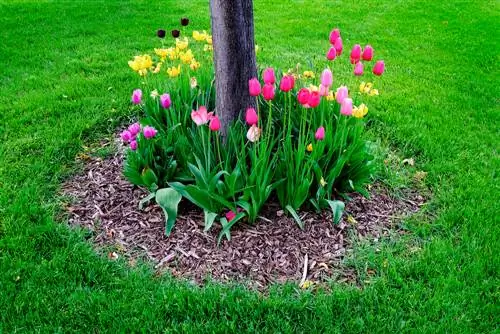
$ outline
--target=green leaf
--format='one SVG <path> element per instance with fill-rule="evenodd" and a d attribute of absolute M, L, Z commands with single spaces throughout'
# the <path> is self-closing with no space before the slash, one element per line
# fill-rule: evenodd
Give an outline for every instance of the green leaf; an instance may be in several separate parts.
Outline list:
<path fill-rule="evenodd" d="M 218 214 L 204 210 L 204 231 L 207 232 L 212 226 Z"/>
<path fill-rule="evenodd" d="M 332 210 L 333 217 L 333 222 L 334 224 L 338 224 L 339 223 L 341 218 L 344 211 L 345 206 L 344 202 L 336 200 L 327 200 L 327 201 L 330 206 Z"/>
<path fill-rule="evenodd" d="M 148 168 L 146 168 L 142 173 L 142 175 L 141 176 L 144 183 L 149 189 L 154 189 L 158 183 L 158 179 L 156 175 L 152 169 Z"/>
<path fill-rule="evenodd" d="M 294 208 L 289 205 L 288 205 L 284 208 L 290 213 L 301 229 L 305 228 L 304 227 L 304 224 L 297 213 Z"/>
<path fill-rule="evenodd" d="M 174 189 L 170 188 L 161 188 L 156 193 L 156 201 L 164 211 L 166 222 L 166 235 L 169 236 L 172 230 L 176 220 L 178 205 L 182 198 L 181 194 Z"/>
<path fill-rule="evenodd" d="M 230 235 L 230 231 L 231 227 L 247 215 L 243 212 L 239 212 L 229 223 L 226 218 L 221 218 L 220 223 L 221 221 L 222 228 L 221 232 L 219 234 L 217 244 L 220 245 L 220 241 L 221 243 L 223 237 L 226 236 L 226 237 L 229 242 L 231 238 Z"/>
<path fill-rule="evenodd" d="M 147 195 L 147 196 L 140 200 L 139 205 L 139 210 L 143 210 L 145 205 L 150 203 L 149 202 L 155 197 L 156 193 L 155 192 L 151 192 L 151 193 Z"/>

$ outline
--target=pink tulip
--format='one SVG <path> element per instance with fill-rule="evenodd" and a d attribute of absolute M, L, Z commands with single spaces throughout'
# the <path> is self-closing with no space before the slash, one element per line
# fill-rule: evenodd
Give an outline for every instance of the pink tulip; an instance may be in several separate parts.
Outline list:
<path fill-rule="evenodd" d="M 336 48 L 336 56 L 340 56 L 342 54 L 343 48 L 343 44 L 342 39 L 343 38 L 339 37 L 335 40 L 334 45 L 335 50 Z"/>
<path fill-rule="evenodd" d="M 344 115 L 348 116 L 352 115 L 352 108 L 353 110 L 352 103 L 352 99 L 350 98 L 345 98 L 342 103 L 341 106 L 340 113 Z"/>
<path fill-rule="evenodd" d="M 381 76 L 383 73 L 385 69 L 385 65 L 383 60 L 378 60 L 380 61 L 377 61 L 373 68 L 373 73 L 378 76 Z"/>
<path fill-rule="evenodd" d="M 326 56 L 328 60 L 332 61 L 335 60 L 337 51 L 336 51 L 335 47 L 332 46 L 328 51 Z"/>
<path fill-rule="evenodd" d="M 373 53 L 374 53 L 373 49 L 371 45 L 366 45 L 363 51 L 362 55 L 362 59 L 366 61 L 371 61 L 373 58 Z"/>
<path fill-rule="evenodd" d="M 144 126 L 143 133 L 145 138 L 148 139 L 155 137 L 157 133 L 156 129 L 150 126 L 146 126 L 145 128 Z"/>
<path fill-rule="evenodd" d="M 323 140 L 325 136 L 325 131 L 324 126 L 323 128 L 322 126 L 318 128 L 315 134 L 316 141 L 317 140 Z"/>
<path fill-rule="evenodd" d="M 131 133 L 132 137 L 134 137 L 141 131 L 141 127 L 139 123 L 133 123 L 128 127 L 128 131 Z"/>
<path fill-rule="evenodd" d="M 249 129 L 247 133 L 247 139 L 252 142 L 256 142 L 260 137 L 261 131 L 256 125 L 252 125 Z"/>
<path fill-rule="evenodd" d="M 261 91 L 261 87 L 260 83 L 257 78 L 253 78 L 249 80 L 249 91 L 250 95 L 255 97 L 256 96 L 260 95 Z"/>
<path fill-rule="evenodd" d="M 341 86 L 337 89 L 336 94 L 336 101 L 340 104 L 342 104 L 343 100 L 348 97 L 348 90 L 346 86 Z"/>
<path fill-rule="evenodd" d="M 133 152 L 134 151 L 137 149 L 138 145 L 136 140 L 132 140 L 130 143 L 130 148 Z"/>
<path fill-rule="evenodd" d="M 249 108 L 246 110 L 245 119 L 248 125 L 256 125 L 258 122 L 258 116 L 254 108 Z"/>
<path fill-rule="evenodd" d="M 327 86 L 323 86 L 322 83 L 319 87 L 319 95 L 322 96 L 327 96 L 329 93 L 329 87 Z"/>
<path fill-rule="evenodd" d="M 208 123 L 213 116 L 213 112 L 208 113 L 206 107 L 204 106 L 200 106 L 198 110 L 198 111 L 193 110 L 191 114 L 191 117 L 194 122 L 199 126 Z"/>
<path fill-rule="evenodd" d="M 308 104 L 310 93 L 309 89 L 305 88 L 301 88 L 303 89 L 300 89 L 297 95 L 297 99 L 300 104 L 304 105 Z"/>
<path fill-rule="evenodd" d="M 286 75 L 282 77 L 280 84 L 280 88 L 283 92 L 287 92 L 293 89 L 294 85 L 294 77 L 291 75 Z"/>
<path fill-rule="evenodd" d="M 354 64 L 360 61 L 362 51 L 361 48 L 362 47 L 358 44 L 356 44 L 351 51 L 350 56 L 351 65 L 352 64 Z"/>
<path fill-rule="evenodd" d="M 121 133 L 121 138 L 123 142 L 128 143 L 132 138 L 133 137 L 130 131 L 128 130 L 126 130 Z"/>
<path fill-rule="evenodd" d="M 360 62 L 356 63 L 356 64 L 354 68 L 354 75 L 359 76 L 361 76 L 363 73 L 364 65 Z"/>
<path fill-rule="evenodd" d="M 142 91 L 141 89 L 137 89 L 135 90 L 134 90 L 132 95 L 131 100 L 133 104 L 140 104 L 142 99 Z"/>
<path fill-rule="evenodd" d="M 317 107 L 320 103 L 321 99 L 320 93 L 316 91 L 312 91 L 309 98 L 308 105 L 309 107 L 313 108 Z"/>
<path fill-rule="evenodd" d="M 219 130 L 221 126 L 220 121 L 217 115 L 216 115 L 211 118 L 209 125 L 210 130 L 215 132 Z"/>
<path fill-rule="evenodd" d="M 273 99 L 275 95 L 275 88 L 273 84 L 265 84 L 262 91 L 262 96 L 263 94 L 264 99 L 268 101 Z"/>
<path fill-rule="evenodd" d="M 333 75 L 331 71 L 328 68 L 324 70 L 321 75 L 321 84 L 326 87 L 328 87 L 332 85 L 333 81 Z"/>
<path fill-rule="evenodd" d="M 330 42 L 333 46 L 335 42 L 340 36 L 340 32 L 338 28 L 336 28 L 332 30 L 329 36 L 329 37 Z"/>
<path fill-rule="evenodd" d="M 226 218 L 228 222 L 232 221 L 236 216 L 236 213 L 233 211 L 228 211 L 225 215 Z"/>
<path fill-rule="evenodd" d="M 167 93 L 160 95 L 160 103 L 162 107 L 166 109 L 170 108 L 171 104 L 171 99 L 169 94 Z"/>
<path fill-rule="evenodd" d="M 265 84 L 269 84 L 272 85 L 276 82 L 274 70 L 273 68 L 268 68 L 264 70 L 263 75 L 263 80 Z"/>

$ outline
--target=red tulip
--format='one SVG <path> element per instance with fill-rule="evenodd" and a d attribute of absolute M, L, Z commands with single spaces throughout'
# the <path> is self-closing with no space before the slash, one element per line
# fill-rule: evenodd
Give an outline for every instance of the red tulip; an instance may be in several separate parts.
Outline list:
<path fill-rule="evenodd" d="M 273 84 L 265 84 L 262 90 L 262 94 L 264 98 L 264 99 L 268 101 L 273 99 L 275 95 L 275 88 Z"/>
<path fill-rule="evenodd" d="M 280 88 L 283 92 L 287 92 L 294 88 L 294 77 L 291 75 L 286 75 L 282 77 L 280 84 Z"/>
<path fill-rule="evenodd" d="M 232 211 L 228 211 L 225 215 L 226 218 L 228 222 L 232 221 L 236 216 L 236 213 Z"/>
<path fill-rule="evenodd" d="M 338 28 L 336 28 L 331 31 L 329 38 L 331 44 L 334 45 L 335 41 L 340 37 L 340 32 Z"/>
<path fill-rule="evenodd" d="M 314 91 L 310 94 L 308 102 L 308 106 L 312 108 L 317 107 L 320 103 L 321 97 L 319 93 L 320 92 Z"/>
<path fill-rule="evenodd" d="M 264 70 L 263 75 L 263 80 L 265 84 L 269 84 L 273 85 L 275 82 L 275 76 L 274 69 L 272 68 L 268 68 Z"/>
<path fill-rule="evenodd" d="M 359 76 L 361 76 L 363 73 L 363 67 L 364 69 L 363 63 L 360 62 L 356 63 L 356 64 L 354 68 L 354 75 Z"/>
<path fill-rule="evenodd" d="M 336 58 L 336 54 L 337 52 L 335 48 L 335 47 L 332 46 L 328 51 L 326 56 L 328 60 L 332 61 L 333 60 Z"/>
<path fill-rule="evenodd" d="M 217 131 L 219 130 L 221 125 L 220 126 L 220 121 L 217 115 L 216 115 L 212 117 L 209 124 L 209 127 L 211 131 Z"/>
<path fill-rule="evenodd" d="M 339 37 L 335 40 L 334 45 L 335 50 L 336 48 L 336 56 L 340 56 L 342 54 L 343 46 L 342 38 L 340 37 Z"/>
<path fill-rule="evenodd" d="M 310 91 L 306 88 L 301 88 L 297 95 L 297 99 L 299 103 L 303 105 L 303 106 L 308 104 L 310 95 L 311 95 Z"/>
<path fill-rule="evenodd" d="M 362 47 L 358 44 L 356 44 L 351 51 L 350 58 L 351 63 L 354 64 L 360 61 L 362 51 L 361 48 Z"/>
<path fill-rule="evenodd" d="M 325 136 L 325 131 L 324 127 L 319 127 L 316 132 L 315 135 L 315 139 L 318 140 L 323 140 Z"/>
<path fill-rule="evenodd" d="M 383 60 L 378 60 L 380 61 L 377 61 L 373 68 L 373 73 L 378 76 L 381 76 L 383 73 L 385 69 L 385 65 Z"/>
<path fill-rule="evenodd" d="M 253 78 L 249 80 L 249 92 L 251 96 L 256 96 L 260 95 L 261 91 L 261 87 L 260 83 L 257 78 Z"/>
<path fill-rule="evenodd" d="M 366 61 L 371 61 L 373 58 L 373 52 L 374 52 L 372 47 L 370 46 L 372 45 L 366 45 L 363 51 L 362 55 L 362 59 Z"/>
<path fill-rule="evenodd" d="M 254 108 L 248 108 L 246 111 L 245 118 L 245 120 L 249 126 L 258 124 L 258 116 Z"/>

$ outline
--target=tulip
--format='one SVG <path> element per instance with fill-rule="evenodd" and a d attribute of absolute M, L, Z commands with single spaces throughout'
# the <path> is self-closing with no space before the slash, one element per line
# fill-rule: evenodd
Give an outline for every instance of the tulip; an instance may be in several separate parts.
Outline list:
<path fill-rule="evenodd" d="M 322 96 L 328 96 L 329 92 L 329 88 L 328 86 L 324 86 L 321 84 L 319 88 L 319 95 Z"/>
<path fill-rule="evenodd" d="M 220 121 L 217 115 L 216 115 L 212 117 L 209 124 L 209 129 L 214 132 L 219 131 L 220 127 L 221 126 Z"/>
<path fill-rule="evenodd" d="M 373 73 L 378 76 L 381 76 L 383 73 L 385 69 L 385 65 L 383 60 L 378 60 L 380 61 L 377 61 L 373 68 Z"/>
<path fill-rule="evenodd" d="M 198 110 L 198 111 L 193 110 L 191 114 L 191 117 L 194 122 L 199 126 L 205 124 L 209 122 L 213 116 L 213 112 L 208 113 L 206 107 L 204 106 L 200 106 Z"/>
<path fill-rule="evenodd" d="M 123 142 L 128 143 L 132 138 L 133 137 L 130 131 L 126 130 L 122 132 L 121 135 L 120 135 Z"/>
<path fill-rule="evenodd" d="M 294 88 L 294 77 L 291 75 L 286 75 L 282 77 L 280 84 L 280 88 L 283 92 L 287 92 Z"/>
<path fill-rule="evenodd" d="M 135 90 L 134 90 L 132 95 L 131 100 L 133 104 L 140 104 L 142 99 L 142 93 L 141 89 L 137 89 Z"/>
<path fill-rule="evenodd" d="M 256 125 L 258 122 L 258 116 L 254 108 L 248 108 L 246 111 L 245 117 L 245 121 L 246 121 L 248 125 L 253 126 L 251 125 Z"/>
<path fill-rule="evenodd" d="M 307 104 L 308 104 L 309 107 L 313 108 L 317 107 L 320 103 L 321 99 L 319 92 L 315 91 L 314 91 L 310 93 L 310 96 Z"/>
<path fill-rule="evenodd" d="M 273 84 L 265 84 L 262 91 L 262 96 L 263 94 L 264 99 L 268 101 L 273 99 L 275 95 L 275 88 Z"/>
<path fill-rule="evenodd" d="M 361 62 L 360 62 L 356 63 L 356 64 L 354 68 L 354 75 L 359 76 L 361 76 L 363 73 L 364 66 L 363 65 Z"/>
<path fill-rule="evenodd" d="M 333 81 L 333 75 L 331 71 L 328 68 L 324 70 L 321 75 L 321 84 L 326 87 L 328 87 L 332 85 Z"/>
<path fill-rule="evenodd" d="M 134 151 L 137 149 L 138 145 L 136 140 L 132 140 L 130 143 L 130 148 L 133 152 Z"/>
<path fill-rule="evenodd" d="M 371 61 L 373 58 L 373 49 L 371 45 L 366 45 L 363 51 L 362 55 L 362 59 L 366 61 Z"/>
<path fill-rule="evenodd" d="M 145 128 L 144 126 L 143 133 L 145 138 L 148 139 L 155 137 L 157 133 L 156 129 L 150 126 L 146 126 Z"/>
<path fill-rule="evenodd" d="M 324 126 L 323 128 L 322 126 L 318 128 L 315 134 L 315 136 L 316 140 L 320 140 L 320 141 L 324 139 L 325 135 L 325 131 Z"/>
<path fill-rule="evenodd" d="M 160 103 L 162 107 L 166 109 L 170 108 L 171 104 L 171 99 L 169 94 L 167 93 L 160 95 Z"/>
<path fill-rule="evenodd" d="M 131 133 L 132 137 L 135 137 L 141 130 L 140 124 L 138 123 L 134 123 L 129 126 L 128 131 Z"/>
<path fill-rule="evenodd" d="M 180 36 L 180 31 L 176 29 L 171 31 L 172 37 L 177 38 Z"/>
<path fill-rule="evenodd" d="M 182 26 L 187 26 L 189 23 L 189 19 L 186 17 L 181 18 L 181 22 L 180 20 Z"/>
<path fill-rule="evenodd" d="M 236 216 L 236 213 L 233 211 L 228 211 L 225 215 L 226 218 L 228 222 L 232 221 Z"/>
<path fill-rule="evenodd" d="M 308 103 L 310 95 L 310 93 L 309 89 L 305 88 L 301 88 L 303 89 L 300 89 L 297 95 L 297 99 L 300 104 L 305 105 Z"/>
<path fill-rule="evenodd" d="M 330 42 L 333 46 L 335 42 L 340 36 L 340 32 L 338 28 L 336 28 L 332 30 L 329 36 L 329 37 Z"/>
<path fill-rule="evenodd" d="M 273 85 L 275 82 L 275 76 L 274 69 L 272 68 L 268 68 L 264 70 L 263 75 L 263 80 L 265 84 L 269 84 Z"/>
<path fill-rule="evenodd" d="M 343 46 L 342 38 L 340 37 L 339 37 L 335 40 L 334 45 L 334 47 L 336 51 L 336 56 L 340 56 L 342 54 Z"/>
<path fill-rule="evenodd" d="M 348 97 L 348 90 L 346 86 L 342 86 L 338 88 L 336 92 L 336 99 L 339 104 L 342 104 L 343 100 Z"/>
<path fill-rule="evenodd" d="M 157 32 L 157 36 L 160 38 L 164 38 L 166 34 L 166 31 L 162 29 L 159 29 Z"/>
<path fill-rule="evenodd" d="M 260 83 L 257 78 L 253 78 L 249 80 L 249 92 L 251 96 L 256 96 L 260 95 L 261 91 L 261 87 Z"/>
<path fill-rule="evenodd" d="M 361 55 L 362 52 L 361 47 L 359 44 L 356 44 L 351 51 L 350 58 L 351 64 L 354 64 L 360 61 Z"/>
<path fill-rule="evenodd" d="M 344 115 L 348 116 L 352 115 L 352 109 L 353 111 L 352 103 L 352 99 L 350 98 L 345 98 L 342 103 L 341 106 L 340 113 Z"/>
<path fill-rule="evenodd" d="M 252 125 L 249 129 L 247 133 L 247 139 L 252 142 L 256 142 L 260 137 L 261 131 L 256 125 Z"/>
<path fill-rule="evenodd" d="M 336 58 L 336 54 L 337 52 L 335 48 L 335 47 L 332 46 L 328 51 L 326 56 L 328 60 L 332 61 Z"/>

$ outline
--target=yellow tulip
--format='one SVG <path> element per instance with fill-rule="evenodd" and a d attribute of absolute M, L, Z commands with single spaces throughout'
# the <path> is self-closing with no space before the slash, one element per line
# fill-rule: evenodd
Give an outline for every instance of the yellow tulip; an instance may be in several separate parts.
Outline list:
<path fill-rule="evenodd" d="M 184 39 L 179 38 L 176 38 L 176 48 L 179 50 L 183 50 L 188 48 L 189 43 L 187 38 L 182 38 Z"/>
<path fill-rule="evenodd" d="M 179 57 L 181 61 L 185 64 L 190 64 L 194 59 L 194 57 L 192 51 L 188 49 L 187 51 L 179 54 Z"/>
<path fill-rule="evenodd" d="M 212 37 L 211 35 L 207 35 L 206 40 L 207 44 L 212 45 Z"/>
<path fill-rule="evenodd" d="M 128 65 L 135 71 L 139 72 L 139 74 L 144 75 L 147 73 L 148 68 L 149 70 L 153 65 L 153 63 L 150 55 L 141 55 L 139 56 L 135 56 L 133 60 L 128 62 Z"/>
<path fill-rule="evenodd" d="M 206 31 L 204 31 L 201 33 L 198 31 L 193 31 L 192 38 L 199 42 L 204 41 L 205 41 L 207 37 L 207 35 Z"/>
<path fill-rule="evenodd" d="M 357 107 L 354 107 L 352 113 L 353 116 L 357 118 L 363 118 L 368 112 L 368 107 L 364 104 L 362 104 Z"/>
<path fill-rule="evenodd" d="M 327 101 L 335 101 L 335 95 L 333 91 L 330 91 L 328 95 L 326 97 Z"/>
<path fill-rule="evenodd" d="M 307 145 L 306 149 L 308 152 L 312 152 L 313 151 L 313 147 L 311 143 Z"/>
<path fill-rule="evenodd" d="M 167 72 L 170 77 L 176 77 L 180 74 L 181 70 L 180 65 L 176 66 L 178 67 L 173 66 L 173 67 L 167 69 Z"/>

